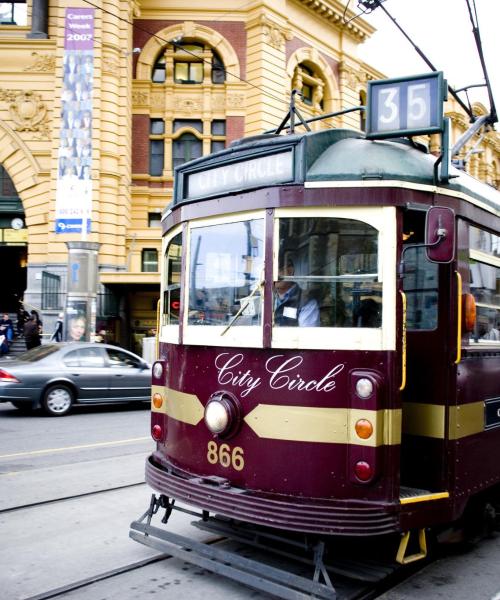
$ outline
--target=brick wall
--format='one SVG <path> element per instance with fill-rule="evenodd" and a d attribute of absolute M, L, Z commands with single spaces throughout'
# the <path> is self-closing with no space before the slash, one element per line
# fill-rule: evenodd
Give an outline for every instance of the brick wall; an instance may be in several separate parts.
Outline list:
<path fill-rule="evenodd" d="M 148 174 L 149 170 L 149 117 L 146 115 L 132 115 L 132 173 Z"/>

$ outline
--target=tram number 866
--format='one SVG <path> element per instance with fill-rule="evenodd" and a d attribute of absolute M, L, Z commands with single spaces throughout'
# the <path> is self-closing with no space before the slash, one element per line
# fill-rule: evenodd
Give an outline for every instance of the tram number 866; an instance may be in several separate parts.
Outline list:
<path fill-rule="evenodd" d="M 213 465 L 218 464 L 225 468 L 231 467 L 237 471 L 241 471 L 244 467 L 243 449 L 237 445 L 232 450 L 228 444 L 224 443 L 219 446 L 213 441 L 209 441 L 207 449 L 207 459 L 209 463 Z"/>

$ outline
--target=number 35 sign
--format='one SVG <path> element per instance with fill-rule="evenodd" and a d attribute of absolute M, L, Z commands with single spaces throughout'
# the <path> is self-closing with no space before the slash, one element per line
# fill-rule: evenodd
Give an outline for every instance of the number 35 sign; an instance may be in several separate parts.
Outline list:
<path fill-rule="evenodd" d="M 417 135 L 443 132 L 443 105 L 446 98 L 446 86 L 442 71 L 428 74 L 409 77 L 368 82 L 367 119 L 367 139 Z"/>

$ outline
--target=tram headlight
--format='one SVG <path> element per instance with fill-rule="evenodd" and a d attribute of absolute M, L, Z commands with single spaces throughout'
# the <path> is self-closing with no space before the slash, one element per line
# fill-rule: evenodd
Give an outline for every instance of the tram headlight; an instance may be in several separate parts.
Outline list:
<path fill-rule="evenodd" d="M 211 395 L 205 407 L 204 418 L 205 423 L 210 432 L 215 435 L 225 439 L 229 438 L 238 432 L 241 425 L 242 415 L 242 410 L 239 401 L 231 392 L 219 391 Z"/>
<path fill-rule="evenodd" d="M 223 402 L 216 400 L 212 400 L 205 406 L 204 420 L 209 430 L 214 434 L 219 434 L 224 432 L 228 427 L 230 419 L 230 415 L 228 409 Z"/>
<path fill-rule="evenodd" d="M 357 380 L 355 387 L 356 393 L 360 398 L 364 399 L 368 398 L 372 395 L 373 391 L 373 384 L 371 380 L 367 378 L 361 378 Z"/>
<path fill-rule="evenodd" d="M 163 366 L 161 362 L 155 362 L 153 366 L 153 377 L 156 379 L 161 379 L 161 378 L 163 374 Z"/>

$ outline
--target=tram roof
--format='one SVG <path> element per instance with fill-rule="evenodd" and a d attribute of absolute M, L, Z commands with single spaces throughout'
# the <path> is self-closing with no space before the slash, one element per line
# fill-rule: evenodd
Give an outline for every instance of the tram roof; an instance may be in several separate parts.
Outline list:
<path fill-rule="evenodd" d="M 343 129 L 337 129 L 287 136 L 265 135 L 237 140 L 229 149 L 186 163 L 176 170 L 176 187 L 174 204 L 201 200 L 208 197 L 274 185 L 293 184 L 302 184 L 306 182 L 363 181 L 401 181 L 434 186 L 434 168 L 437 157 L 428 153 L 423 146 L 414 144 L 409 139 L 368 140 L 359 132 Z M 290 161 L 290 175 L 289 182 L 277 177 L 275 182 L 269 176 L 265 182 L 245 178 L 240 172 L 235 186 L 224 189 L 224 184 L 231 180 L 230 169 L 264 159 L 268 165 L 273 156 L 288 156 Z M 496 211 L 500 210 L 500 193 L 492 187 L 451 166 L 449 183 L 439 182 L 437 187 L 468 195 L 478 199 Z M 190 193 L 189 188 L 190 176 L 214 177 L 220 173 L 220 186 L 207 186 L 208 194 Z"/>

